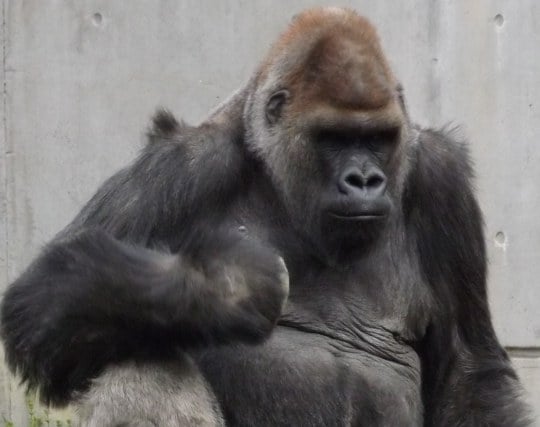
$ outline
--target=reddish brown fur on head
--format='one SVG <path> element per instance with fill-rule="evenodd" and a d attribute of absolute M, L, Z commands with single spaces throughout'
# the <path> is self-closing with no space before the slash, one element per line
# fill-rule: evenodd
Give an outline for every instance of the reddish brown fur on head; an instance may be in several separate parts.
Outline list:
<path fill-rule="evenodd" d="M 363 111 L 383 108 L 395 99 L 397 83 L 384 57 L 376 31 L 369 21 L 351 10 L 336 8 L 317 8 L 302 13 L 295 18 L 290 26 L 272 47 L 260 70 L 259 81 L 264 80 L 276 72 L 282 76 L 282 81 L 295 92 L 290 107 L 293 114 L 297 108 L 304 112 L 307 106 L 330 105 L 340 110 Z"/>
<path fill-rule="evenodd" d="M 247 144 L 265 165 L 276 189 L 280 190 L 283 202 L 298 230 L 308 230 L 307 235 L 319 235 L 326 224 L 332 223 L 326 213 L 333 210 L 348 212 L 376 212 L 376 216 L 386 216 L 400 194 L 407 166 L 406 147 L 408 124 L 395 79 L 383 54 L 376 31 L 368 21 L 351 10 L 335 8 L 319 8 L 304 12 L 297 16 L 273 46 L 247 88 L 243 119 Z M 356 176 L 351 182 L 361 182 L 356 187 L 378 188 L 376 198 L 364 197 L 362 191 L 345 191 L 350 185 L 347 173 Z"/>

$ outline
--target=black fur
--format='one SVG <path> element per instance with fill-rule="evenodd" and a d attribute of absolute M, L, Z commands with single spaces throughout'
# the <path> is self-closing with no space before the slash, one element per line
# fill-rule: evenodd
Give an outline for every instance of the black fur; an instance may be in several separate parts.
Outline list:
<path fill-rule="evenodd" d="M 183 122 L 179 122 L 170 111 L 163 109 L 159 109 L 155 114 L 152 121 L 152 124 L 148 132 L 149 140 L 152 141 L 166 139 L 173 139 L 178 136 L 181 132 L 189 130 L 189 127 Z"/>
<path fill-rule="evenodd" d="M 436 408 L 427 419 L 430 425 L 478 425 L 501 426 L 528 425 L 525 408 L 518 398 L 517 379 L 506 354 L 497 341 L 491 322 L 486 293 L 486 254 L 481 213 L 471 187 L 472 171 L 466 146 L 452 138 L 452 132 L 440 133 L 428 130 L 421 133 L 417 164 L 410 184 L 417 189 L 417 195 L 411 201 L 411 221 L 419 231 L 418 252 L 428 283 L 435 291 L 437 312 L 422 343 L 423 368 L 425 373 L 424 394 L 428 407 Z"/>

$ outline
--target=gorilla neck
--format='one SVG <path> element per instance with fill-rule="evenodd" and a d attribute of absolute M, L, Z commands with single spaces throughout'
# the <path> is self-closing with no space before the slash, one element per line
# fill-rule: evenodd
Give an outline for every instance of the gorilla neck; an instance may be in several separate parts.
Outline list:
<path fill-rule="evenodd" d="M 366 224 L 357 225 L 359 228 L 355 230 L 344 231 L 342 234 L 338 232 L 342 230 L 336 230 L 331 228 L 324 230 L 321 234 L 322 241 L 321 251 L 324 255 L 325 260 L 332 266 L 345 266 L 367 256 L 377 249 L 378 244 L 382 241 L 381 236 L 385 231 L 389 224 L 385 221 L 384 223 L 374 223 L 370 222 Z"/>
<path fill-rule="evenodd" d="M 289 271 L 291 285 L 288 305 L 280 323 L 289 327 L 309 330 L 344 340 L 352 339 L 355 343 L 359 337 L 365 341 L 371 329 L 387 334 L 389 342 L 394 340 L 392 333 L 408 342 L 414 342 L 420 339 L 424 334 L 429 317 L 432 312 L 430 294 L 425 292 L 426 286 L 416 258 L 408 255 L 410 240 L 406 238 L 405 225 L 400 218 L 391 218 L 375 239 L 365 246 L 359 245 L 350 250 L 342 250 L 340 261 L 334 253 L 315 263 L 307 254 L 287 253 L 285 257 Z M 340 308 L 328 312 L 328 307 L 338 300 Z M 361 328 L 357 325 L 362 325 L 368 329 Z"/>

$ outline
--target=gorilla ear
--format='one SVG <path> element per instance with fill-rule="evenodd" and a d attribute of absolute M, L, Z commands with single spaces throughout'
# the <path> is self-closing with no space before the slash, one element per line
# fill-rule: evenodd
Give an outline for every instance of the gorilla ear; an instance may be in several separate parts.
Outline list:
<path fill-rule="evenodd" d="M 271 125 L 275 124 L 281 117 L 282 109 L 285 103 L 291 94 L 286 90 L 281 90 L 274 93 L 269 99 L 266 106 L 265 112 L 267 121 Z"/>

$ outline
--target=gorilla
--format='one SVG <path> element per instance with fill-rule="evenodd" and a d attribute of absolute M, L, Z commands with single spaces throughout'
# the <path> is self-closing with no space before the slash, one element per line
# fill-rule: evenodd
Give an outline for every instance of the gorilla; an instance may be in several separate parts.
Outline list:
<path fill-rule="evenodd" d="M 466 145 L 447 130 L 422 129 L 409 121 L 402 90 L 384 57 L 376 31 L 367 20 L 349 9 L 319 8 L 301 12 L 278 39 L 247 84 L 220 106 L 199 126 L 187 126 L 165 111 L 158 112 L 149 133 L 149 142 L 135 162 L 106 181 L 71 224 L 54 238 L 21 276 L 7 288 L 1 309 L 1 331 L 9 366 L 50 405 L 77 404 L 85 426 L 528 426 L 530 422 L 517 377 L 493 330 L 486 295 L 486 255 L 481 214 L 471 185 L 472 171 Z"/>

